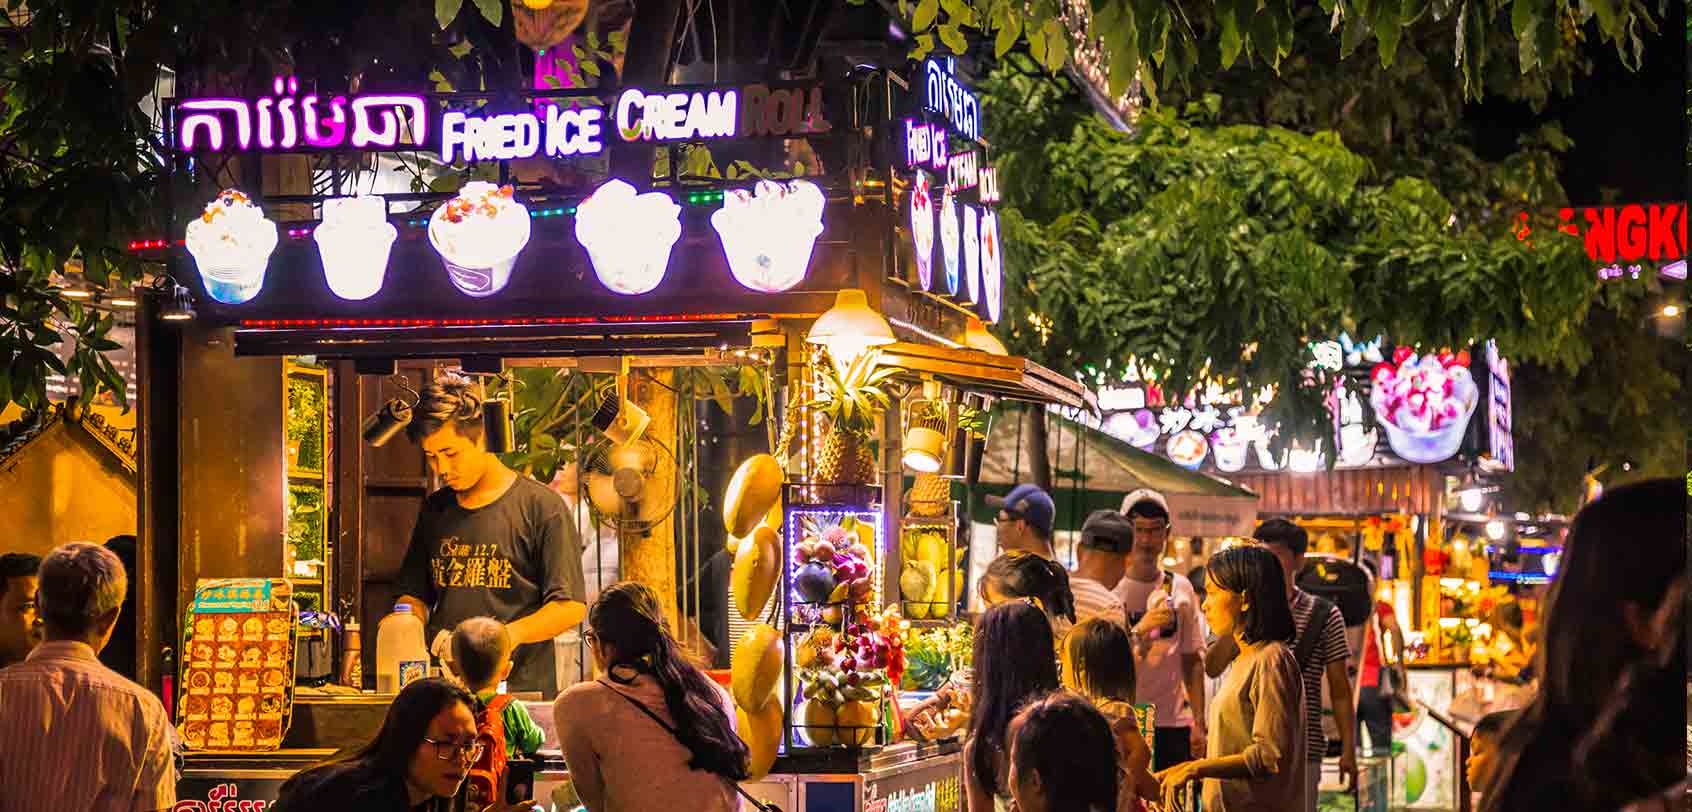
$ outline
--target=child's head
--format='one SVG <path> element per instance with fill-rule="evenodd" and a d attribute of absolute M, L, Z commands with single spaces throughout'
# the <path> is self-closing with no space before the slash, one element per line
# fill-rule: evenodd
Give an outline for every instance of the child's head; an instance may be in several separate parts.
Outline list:
<path fill-rule="evenodd" d="M 1128 634 L 1120 625 L 1104 618 L 1095 617 L 1082 622 L 1071 630 L 1062 647 L 1062 679 L 1066 688 L 1094 699 L 1108 699 L 1133 702 L 1136 696 L 1136 674 L 1132 644 Z"/>
<path fill-rule="evenodd" d="M 1475 727 L 1471 737 L 1470 755 L 1465 765 L 1469 784 L 1473 789 L 1484 791 L 1498 760 L 1498 749 L 1504 733 L 1518 713 L 1513 710 L 1492 712 L 1481 718 Z"/>
<path fill-rule="evenodd" d="M 452 670 L 469 691 L 479 692 L 491 689 L 507 678 L 512 668 L 510 657 L 512 646 L 503 622 L 487 617 L 475 617 L 463 621 L 454 629 L 451 640 Z"/>

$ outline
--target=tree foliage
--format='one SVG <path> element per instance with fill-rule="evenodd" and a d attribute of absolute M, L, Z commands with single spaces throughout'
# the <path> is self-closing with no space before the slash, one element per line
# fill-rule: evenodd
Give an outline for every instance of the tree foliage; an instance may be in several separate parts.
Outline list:
<path fill-rule="evenodd" d="M 1071 29 L 1084 31 L 1085 41 L 1096 42 L 1110 64 L 1111 96 L 1120 95 L 1137 76 L 1156 100 L 1159 87 L 1174 87 L 1207 70 L 1230 67 L 1242 59 L 1276 67 L 1297 53 L 1294 37 L 1303 5 L 1290 0 L 1213 0 L 1192 4 L 1162 0 L 899 0 L 897 7 L 915 36 L 913 55 L 919 57 L 942 48 L 960 54 L 969 50 L 971 35 L 992 43 L 992 55 L 1002 58 L 1020 43 L 1050 72 L 1056 72 L 1071 57 Z M 1507 54 L 1509 67 L 1520 74 L 1563 77 L 1580 57 L 1576 41 L 1588 35 L 1614 47 L 1626 65 L 1639 66 L 1645 37 L 1655 32 L 1668 0 L 1651 5 L 1641 0 L 1320 0 L 1320 15 L 1344 58 L 1371 42 L 1381 66 L 1391 67 L 1407 34 L 1419 26 L 1434 26 L 1449 44 L 1467 96 L 1481 98 L 1491 72 Z M 1496 31 L 1506 33 L 1515 46 L 1501 53 L 1493 49 Z"/>
<path fill-rule="evenodd" d="M 1345 330 L 1354 335 L 1389 334 L 1401 343 L 1454 348 L 1491 336 L 1512 356 L 1569 365 L 1581 360 L 1576 333 L 1596 285 L 1580 240 L 1547 229 L 1521 241 L 1507 222 L 1466 217 L 1432 184 L 1419 178 L 1385 176 L 1330 131 L 1306 135 L 1279 128 L 1216 123 L 1220 99 L 1146 112 L 1134 137 L 1117 132 L 1092 115 L 1064 81 L 1007 69 L 983 85 L 1007 202 L 1002 213 L 1009 273 L 1004 337 L 1010 348 L 1066 373 L 1090 376 L 1134 356 L 1151 365 L 1168 390 L 1185 391 L 1198 380 L 1218 379 L 1252 390 L 1272 385 L 1280 391 L 1268 420 L 1281 426 L 1281 437 L 1332 440 L 1321 388 L 1307 380 L 1308 342 Z M 1491 175 L 1482 193 L 1498 199 L 1522 200 L 1521 177 L 1505 172 Z"/>

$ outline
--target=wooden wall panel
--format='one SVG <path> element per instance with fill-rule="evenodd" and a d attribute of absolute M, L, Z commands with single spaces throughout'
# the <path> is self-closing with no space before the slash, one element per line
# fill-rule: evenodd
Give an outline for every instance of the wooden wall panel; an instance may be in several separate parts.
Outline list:
<path fill-rule="evenodd" d="M 1438 470 L 1431 466 L 1400 466 L 1388 468 L 1342 470 L 1305 474 L 1285 472 L 1235 474 L 1230 478 L 1237 484 L 1259 494 L 1259 515 L 1306 514 L 1360 515 L 1390 512 L 1428 514 L 1437 512 L 1442 494 L 1442 481 Z"/>

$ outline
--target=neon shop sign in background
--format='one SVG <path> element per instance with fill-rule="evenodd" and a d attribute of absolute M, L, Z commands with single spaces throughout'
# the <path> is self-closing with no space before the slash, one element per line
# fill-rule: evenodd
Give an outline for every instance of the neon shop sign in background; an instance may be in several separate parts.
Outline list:
<path fill-rule="evenodd" d="M 927 109 L 945 118 L 954 131 L 972 140 L 979 141 L 981 137 L 981 118 L 979 101 L 975 94 L 956 79 L 954 62 L 949 58 L 943 61 L 930 59 L 924 61 L 924 104 Z"/>
<path fill-rule="evenodd" d="M 180 101 L 175 108 L 175 148 L 185 152 L 216 152 L 232 150 L 287 151 L 340 148 L 394 150 L 423 148 L 437 128 L 442 159 L 520 159 L 544 153 L 550 157 L 597 154 L 604 149 L 604 131 L 612 126 L 621 140 L 666 142 L 743 137 L 814 135 L 830 131 L 820 85 L 780 88 L 759 84 L 731 88 L 620 90 L 608 105 L 588 96 L 562 97 L 536 111 L 481 115 L 459 110 L 431 113 L 430 96 L 398 94 L 322 97 L 314 93 L 300 96 L 296 78 L 276 78 L 272 96 L 258 99 L 199 98 Z M 488 97 L 465 93 L 457 99 L 478 100 Z"/>

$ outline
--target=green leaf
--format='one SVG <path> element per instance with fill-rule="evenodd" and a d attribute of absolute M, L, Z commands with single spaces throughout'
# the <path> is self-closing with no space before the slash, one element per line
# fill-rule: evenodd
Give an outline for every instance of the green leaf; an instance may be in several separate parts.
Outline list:
<path fill-rule="evenodd" d="M 1068 36 L 1061 23 L 1058 19 L 1054 18 L 1047 21 L 1042 31 L 1044 37 L 1047 41 L 1045 52 L 1045 58 L 1041 60 L 1048 72 L 1055 73 L 1063 68 L 1068 59 L 1069 51 Z"/>
<path fill-rule="evenodd" d="M 1022 35 L 1022 20 L 1020 16 L 1013 16 L 1006 24 L 999 26 L 996 32 L 994 49 L 996 58 L 1003 58 L 1015 45 Z"/>
<path fill-rule="evenodd" d="M 601 69 L 597 61 L 591 59 L 583 61 L 579 65 L 580 69 L 585 73 L 596 78 L 601 76 Z"/>
<path fill-rule="evenodd" d="M 939 34 L 942 41 L 953 53 L 961 55 L 967 51 L 967 40 L 958 25 L 949 23 L 939 28 Z"/>
<path fill-rule="evenodd" d="M 456 19 L 461 9 L 463 0 L 435 0 L 435 18 L 440 29 L 444 30 Z"/>
<path fill-rule="evenodd" d="M 1221 66 L 1225 69 L 1232 67 L 1243 49 L 1244 41 L 1240 24 L 1241 20 L 1240 9 L 1250 0 L 1217 0 L 1216 12 L 1220 29 L 1220 38 L 1219 42 Z"/>
<path fill-rule="evenodd" d="M 479 12 L 486 21 L 497 28 L 502 25 L 505 0 L 473 0 Z"/>
<path fill-rule="evenodd" d="M 917 36 L 914 40 L 914 44 L 909 57 L 914 61 L 918 61 L 929 55 L 933 50 L 935 43 L 934 34 L 924 34 Z"/>
<path fill-rule="evenodd" d="M 934 23 L 938 15 L 940 8 L 939 0 L 920 0 L 912 17 L 912 32 L 919 32 L 927 31 Z"/>

